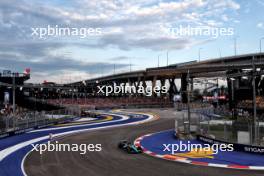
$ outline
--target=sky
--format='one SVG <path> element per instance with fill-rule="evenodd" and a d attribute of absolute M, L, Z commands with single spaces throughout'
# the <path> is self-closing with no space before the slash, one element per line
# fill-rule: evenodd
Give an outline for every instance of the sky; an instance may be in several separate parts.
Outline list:
<path fill-rule="evenodd" d="M 235 40 L 237 54 L 255 53 L 260 51 L 260 39 L 264 37 L 264 0 L 258 0 L 168 0 L 60 0 L 0 0 L 0 70 L 11 70 L 15 72 L 22 72 L 26 68 L 31 68 L 31 78 L 28 82 L 40 83 L 45 80 L 60 83 L 65 83 L 118 73 L 144 69 L 150 67 L 167 66 L 167 53 L 169 64 L 173 64 L 195 60 L 202 60 L 235 55 Z M 82 28 L 94 30 L 98 29 L 99 33 L 90 33 L 85 37 L 74 35 L 46 35 L 41 38 L 33 31 L 40 33 L 41 28 L 46 29 L 49 28 L 63 28 L 76 29 L 79 33 Z M 202 27 L 207 29 L 226 30 L 232 29 L 232 34 L 215 36 L 211 35 L 181 35 L 174 33 L 181 28 L 201 29 Z M 264 38 L 262 47 L 264 52 Z"/>

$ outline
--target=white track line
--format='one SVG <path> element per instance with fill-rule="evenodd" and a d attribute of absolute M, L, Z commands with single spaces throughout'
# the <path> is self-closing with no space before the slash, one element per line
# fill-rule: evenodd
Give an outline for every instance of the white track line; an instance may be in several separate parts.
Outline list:
<path fill-rule="evenodd" d="M 90 126 L 99 124 L 103 124 L 107 123 L 116 122 L 127 120 L 130 118 L 127 116 L 118 115 L 119 116 L 123 117 L 121 119 L 108 121 L 95 123 L 86 124 L 76 125 L 69 126 L 63 127 L 57 127 L 42 129 L 35 130 L 27 132 L 27 133 L 31 133 L 43 131 L 57 130 L 70 128 L 79 127 L 86 126 Z M 116 115 L 118 114 L 101 114 L 104 115 L 111 115 L 109 116 L 113 115 L 118 116 Z"/>
<path fill-rule="evenodd" d="M 135 125 L 139 124 L 144 123 L 153 119 L 154 117 L 153 115 L 149 114 L 143 114 L 148 116 L 148 118 L 144 120 L 136 122 L 130 122 L 132 123 L 114 125 L 101 127 L 92 128 L 88 129 L 74 130 L 72 131 L 55 134 L 52 136 L 56 137 L 78 133 L 95 130 L 100 129 L 111 128 L 124 126 Z M 16 145 L 6 149 L 0 151 L 0 161 L 1 161 L 6 157 L 12 153 L 24 147 L 33 143 L 40 142 L 38 141 L 44 140 L 49 138 L 48 134 L 47 136 L 42 137 L 30 140 Z M 24 175 L 27 176 L 27 175 L 24 169 L 24 163 L 25 159 L 32 151 L 31 149 L 23 158 L 21 164 L 21 168 Z M 116 114 L 111 114 L 113 115 L 120 116 L 125 119 L 126 119 L 130 118 L 127 116 Z M 110 115 L 109 113 L 108 115 Z"/>

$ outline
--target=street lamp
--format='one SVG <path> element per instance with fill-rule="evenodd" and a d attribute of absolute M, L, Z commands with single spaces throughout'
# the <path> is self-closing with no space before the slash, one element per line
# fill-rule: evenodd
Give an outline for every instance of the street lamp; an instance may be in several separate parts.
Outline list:
<path fill-rule="evenodd" d="M 13 114 L 15 114 L 16 109 L 15 96 L 16 98 L 15 92 L 16 94 L 16 77 L 14 76 L 16 76 L 14 72 L 13 74 L 12 81 L 13 95 Z"/>
<path fill-rule="evenodd" d="M 232 113 L 233 119 L 235 116 L 235 109 L 234 104 L 235 106 L 234 99 L 234 84 L 235 78 L 230 78 L 231 82 L 231 91 L 232 105 L 232 110 L 233 108 Z"/>
<path fill-rule="evenodd" d="M 161 55 L 162 54 L 158 55 L 158 68 L 160 65 L 160 59 L 159 58 Z"/>
<path fill-rule="evenodd" d="M 103 68 L 101 64 L 100 69 L 101 73 L 101 77 L 103 77 Z"/>
<path fill-rule="evenodd" d="M 169 51 L 167 51 L 167 67 L 169 63 L 169 60 L 168 55 Z"/>
<path fill-rule="evenodd" d="M 218 49 L 219 55 L 219 57 L 222 58 L 222 53 L 220 48 Z"/>
<path fill-rule="evenodd" d="M 235 78 L 230 78 L 232 86 L 231 85 L 232 91 L 232 101 L 234 101 L 234 85 L 233 81 L 235 81 Z"/>
<path fill-rule="evenodd" d="M 187 106 L 188 120 L 188 132 L 190 135 L 191 131 L 191 119 L 190 104 L 190 73 L 188 69 L 187 76 L 187 100 L 188 98 L 187 102 Z"/>
<path fill-rule="evenodd" d="M 84 81 L 82 82 L 84 86 L 85 100 L 85 106 L 87 103 L 87 92 L 86 88 L 87 84 L 86 81 Z"/>
<path fill-rule="evenodd" d="M 237 54 L 237 42 L 238 36 L 235 36 L 233 40 L 234 40 L 234 53 L 236 57 Z"/>
<path fill-rule="evenodd" d="M 255 63 L 255 59 L 254 55 L 252 59 L 253 75 L 252 81 L 253 93 L 253 117 L 254 133 L 254 142 L 252 139 L 252 143 L 253 141 L 256 145 L 258 136 L 257 129 L 257 114 L 256 99 L 256 79 L 255 75 L 256 69 Z"/>
<path fill-rule="evenodd" d="M 262 40 L 264 40 L 264 37 L 263 37 L 261 38 L 260 39 L 260 54 L 262 51 Z"/>
<path fill-rule="evenodd" d="M 131 73 L 131 58 L 129 58 L 129 61 L 130 71 Z"/>
<path fill-rule="evenodd" d="M 200 63 L 201 57 L 201 52 L 202 48 L 199 48 L 198 53 L 199 61 Z"/>

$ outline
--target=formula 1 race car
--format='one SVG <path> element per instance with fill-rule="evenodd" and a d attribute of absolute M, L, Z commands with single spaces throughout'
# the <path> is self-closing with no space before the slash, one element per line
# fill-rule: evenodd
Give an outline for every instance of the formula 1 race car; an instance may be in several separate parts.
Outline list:
<path fill-rule="evenodd" d="M 142 148 L 138 146 L 135 146 L 135 145 L 131 143 L 126 140 L 123 140 L 119 142 L 118 147 L 119 148 L 123 150 L 124 151 L 125 151 L 130 154 L 138 154 L 143 152 Z"/>

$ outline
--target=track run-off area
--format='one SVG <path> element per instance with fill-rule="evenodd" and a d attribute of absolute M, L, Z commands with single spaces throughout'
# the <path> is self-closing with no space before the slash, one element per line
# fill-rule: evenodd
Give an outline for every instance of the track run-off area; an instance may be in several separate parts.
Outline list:
<path fill-rule="evenodd" d="M 177 112 L 173 109 L 135 109 L 130 111 L 131 115 L 135 114 L 139 111 L 145 114 L 156 114 L 158 118 L 153 119 L 147 123 L 143 123 L 145 120 L 137 122 L 137 125 L 131 125 L 121 126 L 114 128 L 107 128 L 95 130 L 83 133 L 78 133 L 62 137 L 58 139 L 60 143 L 69 144 L 101 144 L 103 149 L 99 152 L 91 152 L 81 155 L 77 152 L 44 152 L 41 156 L 39 152 L 33 151 L 25 158 L 24 166 L 26 173 L 30 176 L 59 176 L 63 175 L 68 176 L 82 176 L 86 175 L 97 176 L 120 176 L 118 175 L 133 176 L 135 175 L 140 176 L 158 176 L 162 175 L 171 176 L 249 176 L 263 176 L 264 171 L 252 170 L 247 170 L 223 168 L 211 167 L 200 165 L 195 165 L 178 162 L 173 162 L 170 160 L 166 160 L 143 154 L 129 154 L 118 148 L 117 145 L 121 140 L 126 140 L 133 142 L 142 135 L 153 134 L 163 131 L 174 129 L 174 123 L 176 118 L 181 118 L 181 112 Z"/>
<path fill-rule="evenodd" d="M 50 139 L 50 133 L 53 139 L 58 139 L 66 136 L 84 132 L 102 129 L 118 127 L 131 125 L 135 125 L 151 121 L 156 118 L 155 115 L 139 113 L 131 113 L 123 111 L 100 111 L 98 118 L 91 120 L 92 119 L 86 120 L 76 121 L 64 124 L 57 125 L 46 128 L 29 131 L 25 133 L 12 136 L 1 139 L 0 146 L 0 176 L 18 176 L 29 175 L 25 172 L 24 165 L 24 161 L 28 154 L 32 151 L 33 147 L 31 144 L 40 144 L 47 143 Z"/>
<path fill-rule="evenodd" d="M 224 168 L 206 167 L 202 164 L 188 165 L 187 162 L 171 162 L 172 158 L 164 160 L 158 157 L 157 158 L 142 154 L 137 155 L 129 154 L 119 149 L 117 145 L 120 140 L 127 140 L 132 142 L 142 136 L 149 134 L 157 134 L 161 131 L 171 130 L 174 126 L 175 117 L 182 117 L 172 109 L 146 109 L 136 110 L 125 111 L 98 111 L 98 118 L 78 118 L 74 121 L 49 127 L 34 130 L 24 133 L 1 139 L 0 146 L 0 176 L 20 176 L 24 175 L 33 176 L 56 176 L 65 175 L 69 176 L 73 175 L 76 176 L 89 175 L 102 176 L 106 175 L 111 176 L 121 175 L 158 176 L 160 175 L 187 176 L 199 175 L 204 176 L 248 176 L 259 176 L 263 175 L 264 171 L 248 170 L 237 170 Z M 84 156 L 77 152 L 69 151 L 47 151 L 41 154 L 36 151 L 32 151 L 33 148 L 31 144 L 43 144 L 56 141 L 66 144 L 102 144 L 102 151 L 98 152 L 87 152 Z M 167 140 L 166 135 L 158 141 Z M 156 151 L 158 145 L 152 146 Z M 149 141 L 155 141 L 156 139 L 149 138 Z M 49 140 L 52 133 L 53 139 Z"/>
<path fill-rule="evenodd" d="M 203 149 L 199 150 L 189 150 L 186 148 L 182 151 L 178 151 L 173 154 L 169 151 L 164 149 L 164 145 L 180 145 L 180 143 L 188 144 L 199 144 L 204 145 L 205 143 L 196 139 L 188 140 L 182 140 L 175 138 L 175 130 L 165 130 L 167 131 L 156 132 L 158 133 L 146 134 L 136 139 L 135 144 L 136 146 L 140 146 L 145 154 L 162 159 L 184 163 L 189 164 L 202 166 L 217 167 L 233 169 L 259 170 L 261 170 L 264 172 L 264 159 L 263 155 L 236 151 L 220 151 L 216 154 L 211 151 L 204 151 Z"/>

